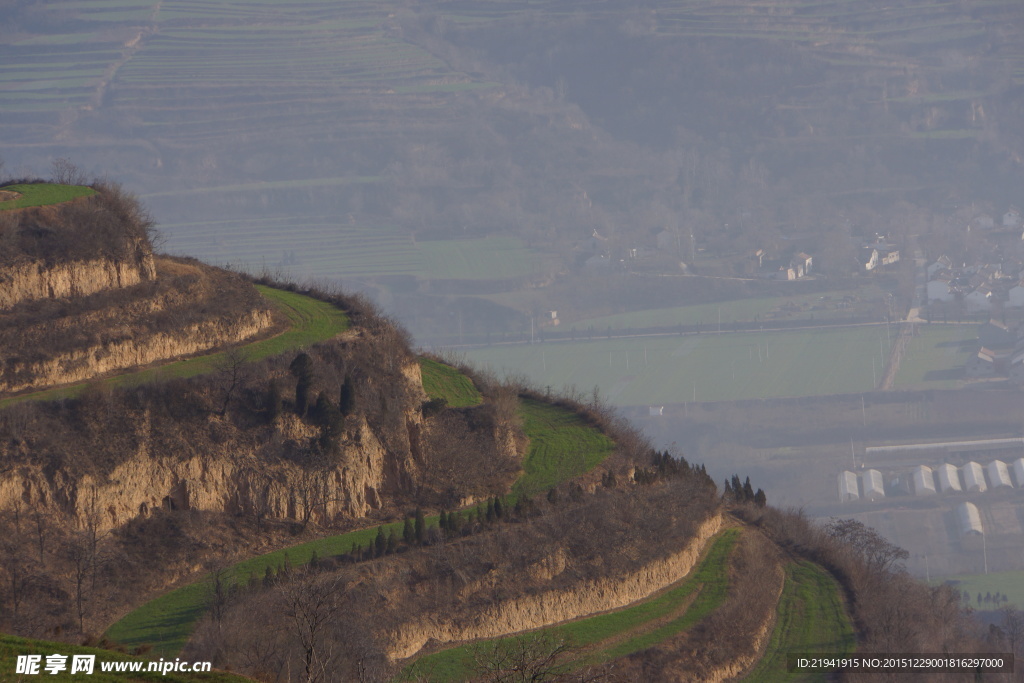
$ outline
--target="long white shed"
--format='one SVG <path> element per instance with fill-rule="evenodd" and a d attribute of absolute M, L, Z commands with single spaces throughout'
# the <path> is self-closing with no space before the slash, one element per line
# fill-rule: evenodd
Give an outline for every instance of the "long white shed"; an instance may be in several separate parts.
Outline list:
<path fill-rule="evenodd" d="M 854 501 L 859 499 L 858 482 L 857 476 L 853 472 L 847 471 L 843 471 L 838 476 L 838 482 L 840 501 L 845 502 Z"/>
<path fill-rule="evenodd" d="M 861 486 L 864 498 L 873 499 L 877 499 L 885 497 L 884 481 L 881 472 L 875 469 L 869 469 L 861 473 Z"/>
<path fill-rule="evenodd" d="M 973 461 L 965 464 L 962 468 L 962 472 L 966 491 L 971 492 L 986 492 L 987 486 L 982 468 L 978 463 Z"/>
<path fill-rule="evenodd" d="M 1013 485 L 1006 463 L 1000 460 L 993 460 L 987 467 L 988 478 L 993 488 L 1007 487 L 1011 489 Z"/>
<path fill-rule="evenodd" d="M 1024 488 L 1024 458 L 1019 458 L 1012 464 L 1013 472 L 1016 479 L 1017 487 L 1020 488 Z"/>
<path fill-rule="evenodd" d="M 967 502 L 963 502 L 956 506 L 955 510 L 959 529 L 962 536 L 971 535 L 984 535 L 984 530 L 982 524 L 981 517 L 977 507 L 973 503 Z"/>
<path fill-rule="evenodd" d="M 913 472 L 914 490 L 915 496 L 932 495 L 936 495 L 936 490 L 933 473 L 931 468 L 924 465 L 919 465 Z"/>
<path fill-rule="evenodd" d="M 938 478 L 940 490 L 944 493 L 949 493 L 962 492 L 962 488 L 958 469 L 953 465 L 946 463 L 937 467 L 936 471 Z"/>

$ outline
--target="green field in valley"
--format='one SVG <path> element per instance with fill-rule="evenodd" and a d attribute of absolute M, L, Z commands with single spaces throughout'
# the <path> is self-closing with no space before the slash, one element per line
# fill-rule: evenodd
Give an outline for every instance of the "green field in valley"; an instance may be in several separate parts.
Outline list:
<path fill-rule="evenodd" d="M 833 577 L 818 565 L 805 561 L 787 565 L 786 580 L 777 611 L 777 621 L 765 654 L 756 668 L 745 680 L 770 682 L 782 680 L 791 681 L 833 681 L 833 674 L 829 672 L 802 675 L 787 673 L 787 653 L 819 653 L 835 656 L 851 654 L 856 646 L 852 624 L 844 606 L 839 586 Z"/>
<path fill-rule="evenodd" d="M 915 325 L 915 335 L 908 344 L 893 384 L 894 389 L 940 389 L 957 388 L 963 384 L 965 363 L 978 349 L 977 325 L 943 324 L 934 323 Z"/>
<path fill-rule="evenodd" d="M 0 633 L 0 681 L 29 681 L 38 679 L 60 682 L 88 680 L 92 683 L 128 683 L 161 681 L 168 683 L 240 683 L 252 679 L 224 672 L 193 673 L 146 671 L 151 661 L 143 657 L 129 655 L 102 649 L 57 642 L 26 639 Z M 42 655 L 39 674 L 15 674 L 17 658 L 23 655 Z M 73 675 L 69 672 L 75 655 L 95 656 L 92 674 L 78 672 Z M 48 655 L 65 655 L 64 665 L 66 669 L 51 674 L 45 669 Z M 102 672 L 103 663 L 108 663 L 113 668 L 119 664 L 124 668 L 119 672 Z M 140 671 L 136 673 L 127 673 L 131 666 L 140 666 Z"/>
<path fill-rule="evenodd" d="M 702 325 L 708 330 L 715 330 L 719 321 L 724 325 L 735 322 L 765 322 L 777 320 L 802 319 L 824 320 L 852 315 L 851 304 L 843 301 L 843 296 L 852 295 L 859 298 L 852 305 L 862 306 L 865 299 L 881 297 L 881 293 L 868 288 L 860 290 L 818 293 L 794 296 L 754 297 L 703 304 L 650 309 L 583 319 L 569 323 L 567 327 L 575 329 L 577 333 L 582 334 L 591 328 L 597 334 L 605 333 L 609 327 L 615 332 L 630 328 L 667 327 L 678 325 Z"/>
<path fill-rule="evenodd" d="M 979 593 L 983 598 L 987 594 L 1000 593 L 1008 597 L 1007 602 L 1001 602 L 1000 606 L 1009 604 L 1019 609 L 1024 609 L 1024 571 L 1005 571 L 986 574 L 960 575 L 933 580 L 932 585 L 948 584 L 953 588 L 962 592 L 966 591 L 969 596 L 969 606 L 977 610 L 989 610 L 998 608 L 993 603 L 976 601 Z"/>
<path fill-rule="evenodd" d="M 487 347 L 466 351 L 466 359 L 476 365 L 499 373 L 523 373 L 537 386 L 558 389 L 572 385 L 587 393 L 595 386 L 615 405 L 671 404 L 692 401 L 708 401 L 868 392 L 881 377 L 888 356 L 889 344 L 885 325 L 763 333 L 738 333 L 634 338 Z"/>
<path fill-rule="evenodd" d="M 90 187 L 73 185 L 65 185 L 50 183 L 36 183 L 38 184 L 11 185 L 0 188 L 0 191 L 18 192 L 21 196 L 7 201 L 0 201 L 0 211 L 57 204 L 81 197 L 90 196 L 97 192 Z"/>
<path fill-rule="evenodd" d="M 694 571 L 681 581 L 651 598 L 622 609 L 540 630 L 555 639 L 568 641 L 576 651 L 574 655 L 575 665 L 607 661 L 643 650 L 686 630 L 716 609 L 726 597 L 728 586 L 727 561 L 739 535 L 738 530 L 728 530 L 710 542 L 707 554 Z M 473 644 L 449 648 L 418 658 L 404 669 L 398 680 L 409 681 L 453 682 L 468 680 L 473 675 Z M 498 641 L 513 641 L 534 636 L 536 632 L 511 636 Z"/>

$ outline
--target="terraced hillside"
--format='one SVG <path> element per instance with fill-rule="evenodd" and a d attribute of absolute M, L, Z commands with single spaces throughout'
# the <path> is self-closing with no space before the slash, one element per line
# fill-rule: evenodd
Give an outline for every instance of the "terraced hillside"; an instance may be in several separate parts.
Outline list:
<path fill-rule="evenodd" d="M 578 416 L 565 409 L 529 400 L 522 408 L 526 418 L 523 429 L 530 440 L 530 449 L 525 460 L 525 473 L 515 487 L 516 491 L 540 492 L 558 483 L 583 474 L 597 465 L 610 453 L 612 445 L 608 438 L 583 423 Z M 165 594 L 125 616 L 107 631 L 107 637 L 129 646 L 151 645 L 164 655 L 177 654 L 185 644 L 196 623 L 208 609 L 208 598 L 214 577 L 207 576 L 195 582 Z M 377 525 L 291 547 L 236 564 L 220 574 L 217 579 L 231 585 L 243 584 L 253 576 L 259 576 L 286 563 L 299 567 L 308 564 L 313 557 L 324 559 L 344 555 L 355 546 L 369 546 L 380 532 L 402 534 L 404 523 L 399 521 L 381 526 Z M 477 391 L 475 401 L 459 400 L 476 390 L 469 379 L 449 366 L 434 360 L 421 359 L 425 374 L 425 387 L 432 398 L 445 398 L 450 405 L 479 403 L 482 398 Z M 439 515 L 425 516 L 425 525 L 436 528 L 439 522 Z"/>

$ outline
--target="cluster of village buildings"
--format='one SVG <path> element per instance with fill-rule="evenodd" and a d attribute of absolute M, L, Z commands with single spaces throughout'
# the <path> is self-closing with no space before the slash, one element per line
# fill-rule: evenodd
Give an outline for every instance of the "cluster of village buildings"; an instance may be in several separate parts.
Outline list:
<path fill-rule="evenodd" d="M 1018 308 L 1024 307 L 1024 274 L 1018 267 L 1006 268 L 1002 265 L 986 264 L 971 265 L 954 263 L 949 257 L 943 256 L 927 267 L 927 299 L 928 303 L 943 302 L 962 302 L 968 312 L 990 311 L 996 305 Z M 1020 210 L 1011 207 L 1003 216 L 1001 221 L 1003 230 L 1019 231 L 1022 223 Z M 987 214 L 982 214 L 971 221 L 967 230 L 986 231 L 995 229 L 997 221 Z"/>

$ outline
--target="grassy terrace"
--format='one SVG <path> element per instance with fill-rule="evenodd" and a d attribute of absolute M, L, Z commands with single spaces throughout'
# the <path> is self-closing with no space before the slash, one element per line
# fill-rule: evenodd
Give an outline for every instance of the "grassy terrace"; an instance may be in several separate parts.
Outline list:
<path fill-rule="evenodd" d="M 101 673 L 101 665 L 105 662 L 130 663 L 137 662 L 146 668 L 149 660 L 96 648 L 85 647 L 64 643 L 26 639 L 0 634 L 0 678 L 7 681 L 31 680 L 37 678 L 59 682 L 88 680 L 92 683 L 128 683 L 161 681 L 167 683 L 239 683 L 252 680 L 244 677 L 217 671 L 206 673 L 168 673 L 164 675 L 159 672 L 119 673 Z M 68 669 L 58 674 L 49 674 L 41 667 L 41 673 L 36 676 L 17 677 L 14 673 L 18 655 L 43 655 L 41 664 L 45 666 L 46 656 L 57 653 L 68 656 Z M 72 655 L 96 655 L 95 666 L 93 675 L 78 673 L 72 676 L 69 672 Z"/>
<path fill-rule="evenodd" d="M 243 347 L 248 359 L 254 361 L 332 338 L 348 328 L 349 322 L 345 313 L 332 304 L 296 293 L 264 286 L 257 286 L 258 290 L 276 306 L 286 314 L 291 324 L 287 331 L 270 338 L 254 342 Z M 172 362 L 164 365 L 123 373 L 105 380 L 115 386 L 133 386 L 162 379 L 191 377 L 214 371 L 227 352 L 220 352 Z M 90 382 L 55 388 L 8 398 L 0 402 L 0 407 L 24 400 L 51 400 L 77 396 Z"/>
<path fill-rule="evenodd" d="M 592 468 L 611 452 L 613 443 L 569 410 L 533 401 L 525 401 L 523 407 L 525 431 L 531 442 L 525 465 L 526 472 L 514 488 L 515 493 L 534 492 Z M 197 581 L 167 593 L 145 604 L 110 627 L 106 634 L 111 640 L 133 647 L 148 643 L 153 645 L 156 652 L 165 656 L 177 654 L 187 641 L 197 621 L 205 612 L 211 585 L 211 576 L 204 576 Z M 374 526 L 305 543 L 247 560 L 228 568 L 225 579 L 230 583 L 241 583 L 263 576 L 267 568 L 277 569 L 287 563 L 296 566 L 308 563 L 314 554 L 323 558 L 349 553 L 354 544 L 368 546 L 378 534 L 378 527 Z M 424 361 L 431 369 L 424 374 L 435 378 L 425 383 L 431 398 L 469 396 L 467 387 L 473 388 L 467 377 L 464 382 L 456 379 L 454 369 L 435 361 Z M 403 521 L 384 525 L 385 534 L 393 530 L 401 537 Z M 438 515 L 426 517 L 427 526 L 437 526 Z M 594 452 L 584 452 L 581 448 L 591 448 Z"/>
<path fill-rule="evenodd" d="M 82 197 L 94 195 L 96 191 L 90 187 L 49 183 L 39 183 L 35 184 L 13 185 L 1 187 L 0 191 L 18 192 L 22 196 L 6 201 L 0 201 L 0 211 L 58 204 Z"/>
<path fill-rule="evenodd" d="M 521 403 L 521 413 L 524 419 L 523 429 L 530 439 L 530 447 L 524 462 L 524 474 L 513 487 L 513 494 L 535 495 L 550 488 L 557 484 L 590 471 L 614 450 L 614 443 L 606 436 L 589 425 L 578 415 L 564 408 L 526 398 Z"/>
<path fill-rule="evenodd" d="M 449 407 L 467 407 L 477 405 L 483 401 L 482 396 L 472 382 L 470 378 L 458 372 L 455 368 L 428 358 L 421 358 L 420 362 L 424 389 L 431 398 L 443 398 Z"/>
<path fill-rule="evenodd" d="M 725 598 L 728 587 L 727 560 L 740 533 L 734 528 L 718 536 L 695 571 L 678 583 L 654 597 L 616 611 L 582 619 L 542 630 L 558 639 L 566 639 L 579 649 L 576 654 L 580 665 L 612 660 L 650 647 L 688 629 L 715 610 Z M 472 676 L 473 645 L 462 645 L 421 657 L 404 669 L 398 680 L 425 680 L 439 683 L 467 680 Z M 520 635 L 500 640 L 513 640 L 525 637 Z"/>
<path fill-rule="evenodd" d="M 804 561 L 787 565 L 785 586 L 779 604 L 777 622 L 765 654 L 758 666 L 746 680 L 753 681 L 825 681 L 834 679 L 831 672 L 818 672 L 801 675 L 787 673 L 787 654 L 791 652 L 802 653 L 824 653 L 834 657 L 852 653 L 855 646 L 853 627 L 845 610 L 838 585 L 832 576 L 818 565 Z"/>

